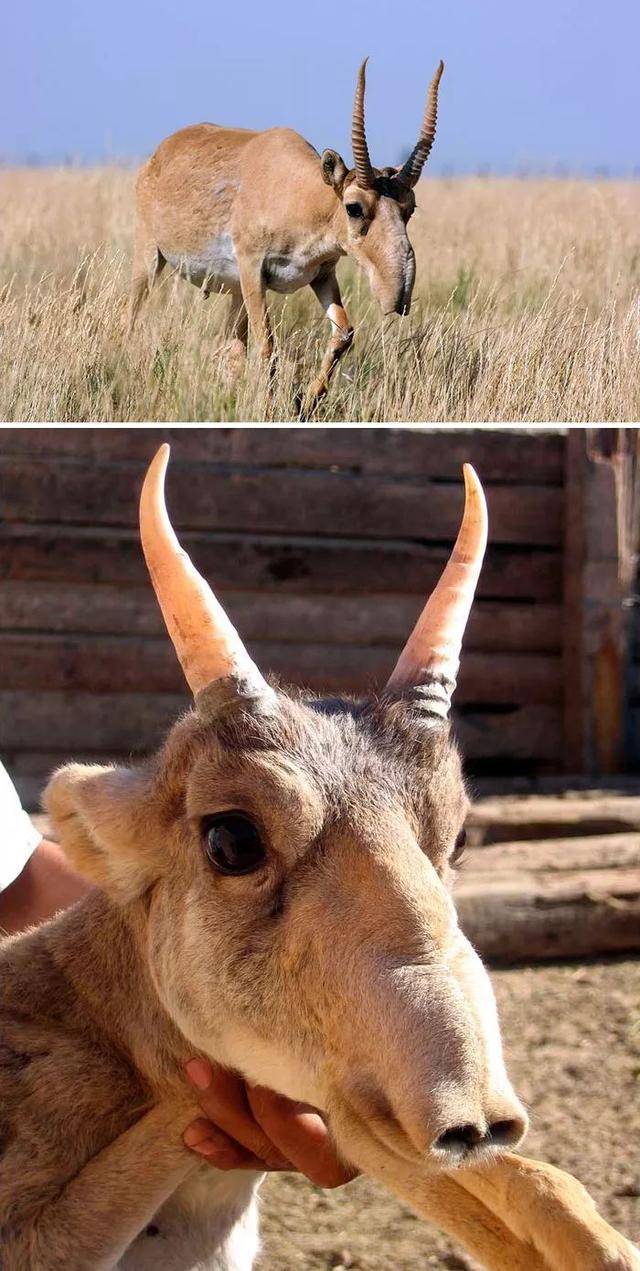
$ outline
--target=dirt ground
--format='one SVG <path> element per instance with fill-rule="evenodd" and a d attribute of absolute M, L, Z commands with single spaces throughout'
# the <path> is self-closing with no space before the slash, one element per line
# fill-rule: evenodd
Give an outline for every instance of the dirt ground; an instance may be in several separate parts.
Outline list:
<path fill-rule="evenodd" d="M 525 1150 L 574 1173 L 588 1187 L 606 1218 L 634 1240 L 640 1239 L 640 959 L 623 958 L 591 964 L 539 965 L 493 972 L 502 1021 L 507 1059 L 513 1083 L 530 1110 L 532 1126 Z M 360 1180 L 329 1194 L 291 1175 L 271 1176 L 262 1191 L 263 1252 L 259 1271 L 327 1271 L 350 1267 L 354 1271 L 413 1271 L 424 1266 L 464 1271 L 476 1265 L 449 1241 L 425 1225 L 377 1187 Z"/>

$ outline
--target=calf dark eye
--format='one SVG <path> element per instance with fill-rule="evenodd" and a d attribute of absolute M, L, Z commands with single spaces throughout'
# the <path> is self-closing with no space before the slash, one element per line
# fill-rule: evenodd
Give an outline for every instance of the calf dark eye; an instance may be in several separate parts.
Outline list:
<path fill-rule="evenodd" d="M 203 826 L 205 853 L 212 866 L 219 872 L 226 875 L 241 875 L 250 873 L 258 869 L 265 862 L 266 852 L 259 831 L 251 819 L 242 813 L 231 812 L 216 815 L 205 819 Z"/>
<path fill-rule="evenodd" d="M 452 853 L 449 862 L 452 867 L 456 867 L 460 866 L 464 857 L 464 851 L 467 840 L 467 834 L 465 829 L 462 829 L 458 836 Z"/>
<path fill-rule="evenodd" d="M 348 216 L 354 219 L 364 219 L 365 214 L 362 205 L 357 202 L 352 202 L 345 205 Z"/>

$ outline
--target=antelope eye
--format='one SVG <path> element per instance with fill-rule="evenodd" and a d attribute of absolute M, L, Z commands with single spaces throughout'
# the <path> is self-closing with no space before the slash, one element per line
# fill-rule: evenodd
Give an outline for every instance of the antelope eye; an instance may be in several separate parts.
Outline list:
<path fill-rule="evenodd" d="M 206 819 L 203 826 L 205 853 L 211 865 L 219 872 L 226 875 L 241 875 L 251 873 L 265 863 L 266 852 L 257 828 L 251 819 L 242 813 L 231 812 L 216 815 Z"/>
<path fill-rule="evenodd" d="M 348 216 L 354 219 L 364 219 L 365 214 L 362 205 L 357 202 L 352 202 L 345 205 Z"/>
<path fill-rule="evenodd" d="M 467 833 L 464 827 L 458 835 L 453 851 L 450 858 L 450 865 L 455 866 L 460 865 L 462 861 L 467 840 Z"/>

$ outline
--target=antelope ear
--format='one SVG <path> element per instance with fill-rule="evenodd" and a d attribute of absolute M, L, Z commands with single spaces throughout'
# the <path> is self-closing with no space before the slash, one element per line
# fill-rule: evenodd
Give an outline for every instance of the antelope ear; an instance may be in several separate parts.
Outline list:
<path fill-rule="evenodd" d="M 126 903 L 144 892 L 162 873 L 162 859 L 148 801 L 148 779 L 143 768 L 135 769 L 69 764 L 57 771 L 49 781 L 43 796 L 44 807 L 50 816 L 55 834 L 70 862 L 77 871 L 121 903 Z"/>
<path fill-rule="evenodd" d="M 325 183 L 335 189 L 338 194 L 341 194 L 348 170 L 341 156 L 335 150 L 327 149 L 323 151 L 321 158 L 322 173 Z"/>

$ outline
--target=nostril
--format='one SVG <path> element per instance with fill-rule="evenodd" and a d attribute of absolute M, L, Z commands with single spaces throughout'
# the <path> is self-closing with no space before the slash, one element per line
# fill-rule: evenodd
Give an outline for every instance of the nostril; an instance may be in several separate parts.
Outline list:
<path fill-rule="evenodd" d="M 526 1124 L 520 1119 L 514 1118 L 501 1119 L 490 1124 L 486 1137 L 487 1144 L 504 1145 L 513 1145 L 520 1142 L 526 1130 Z"/>
<path fill-rule="evenodd" d="M 485 1133 L 482 1128 L 472 1123 L 468 1123 L 452 1127 L 438 1137 L 434 1146 L 440 1150 L 449 1151 L 455 1151 L 466 1150 L 484 1141 Z"/>
<path fill-rule="evenodd" d="M 457 1156 L 468 1154 L 474 1147 L 511 1146 L 520 1142 L 526 1131 L 526 1120 L 516 1117 L 492 1121 L 487 1129 L 471 1122 L 453 1126 L 439 1136 L 434 1145 L 435 1148 Z"/>

